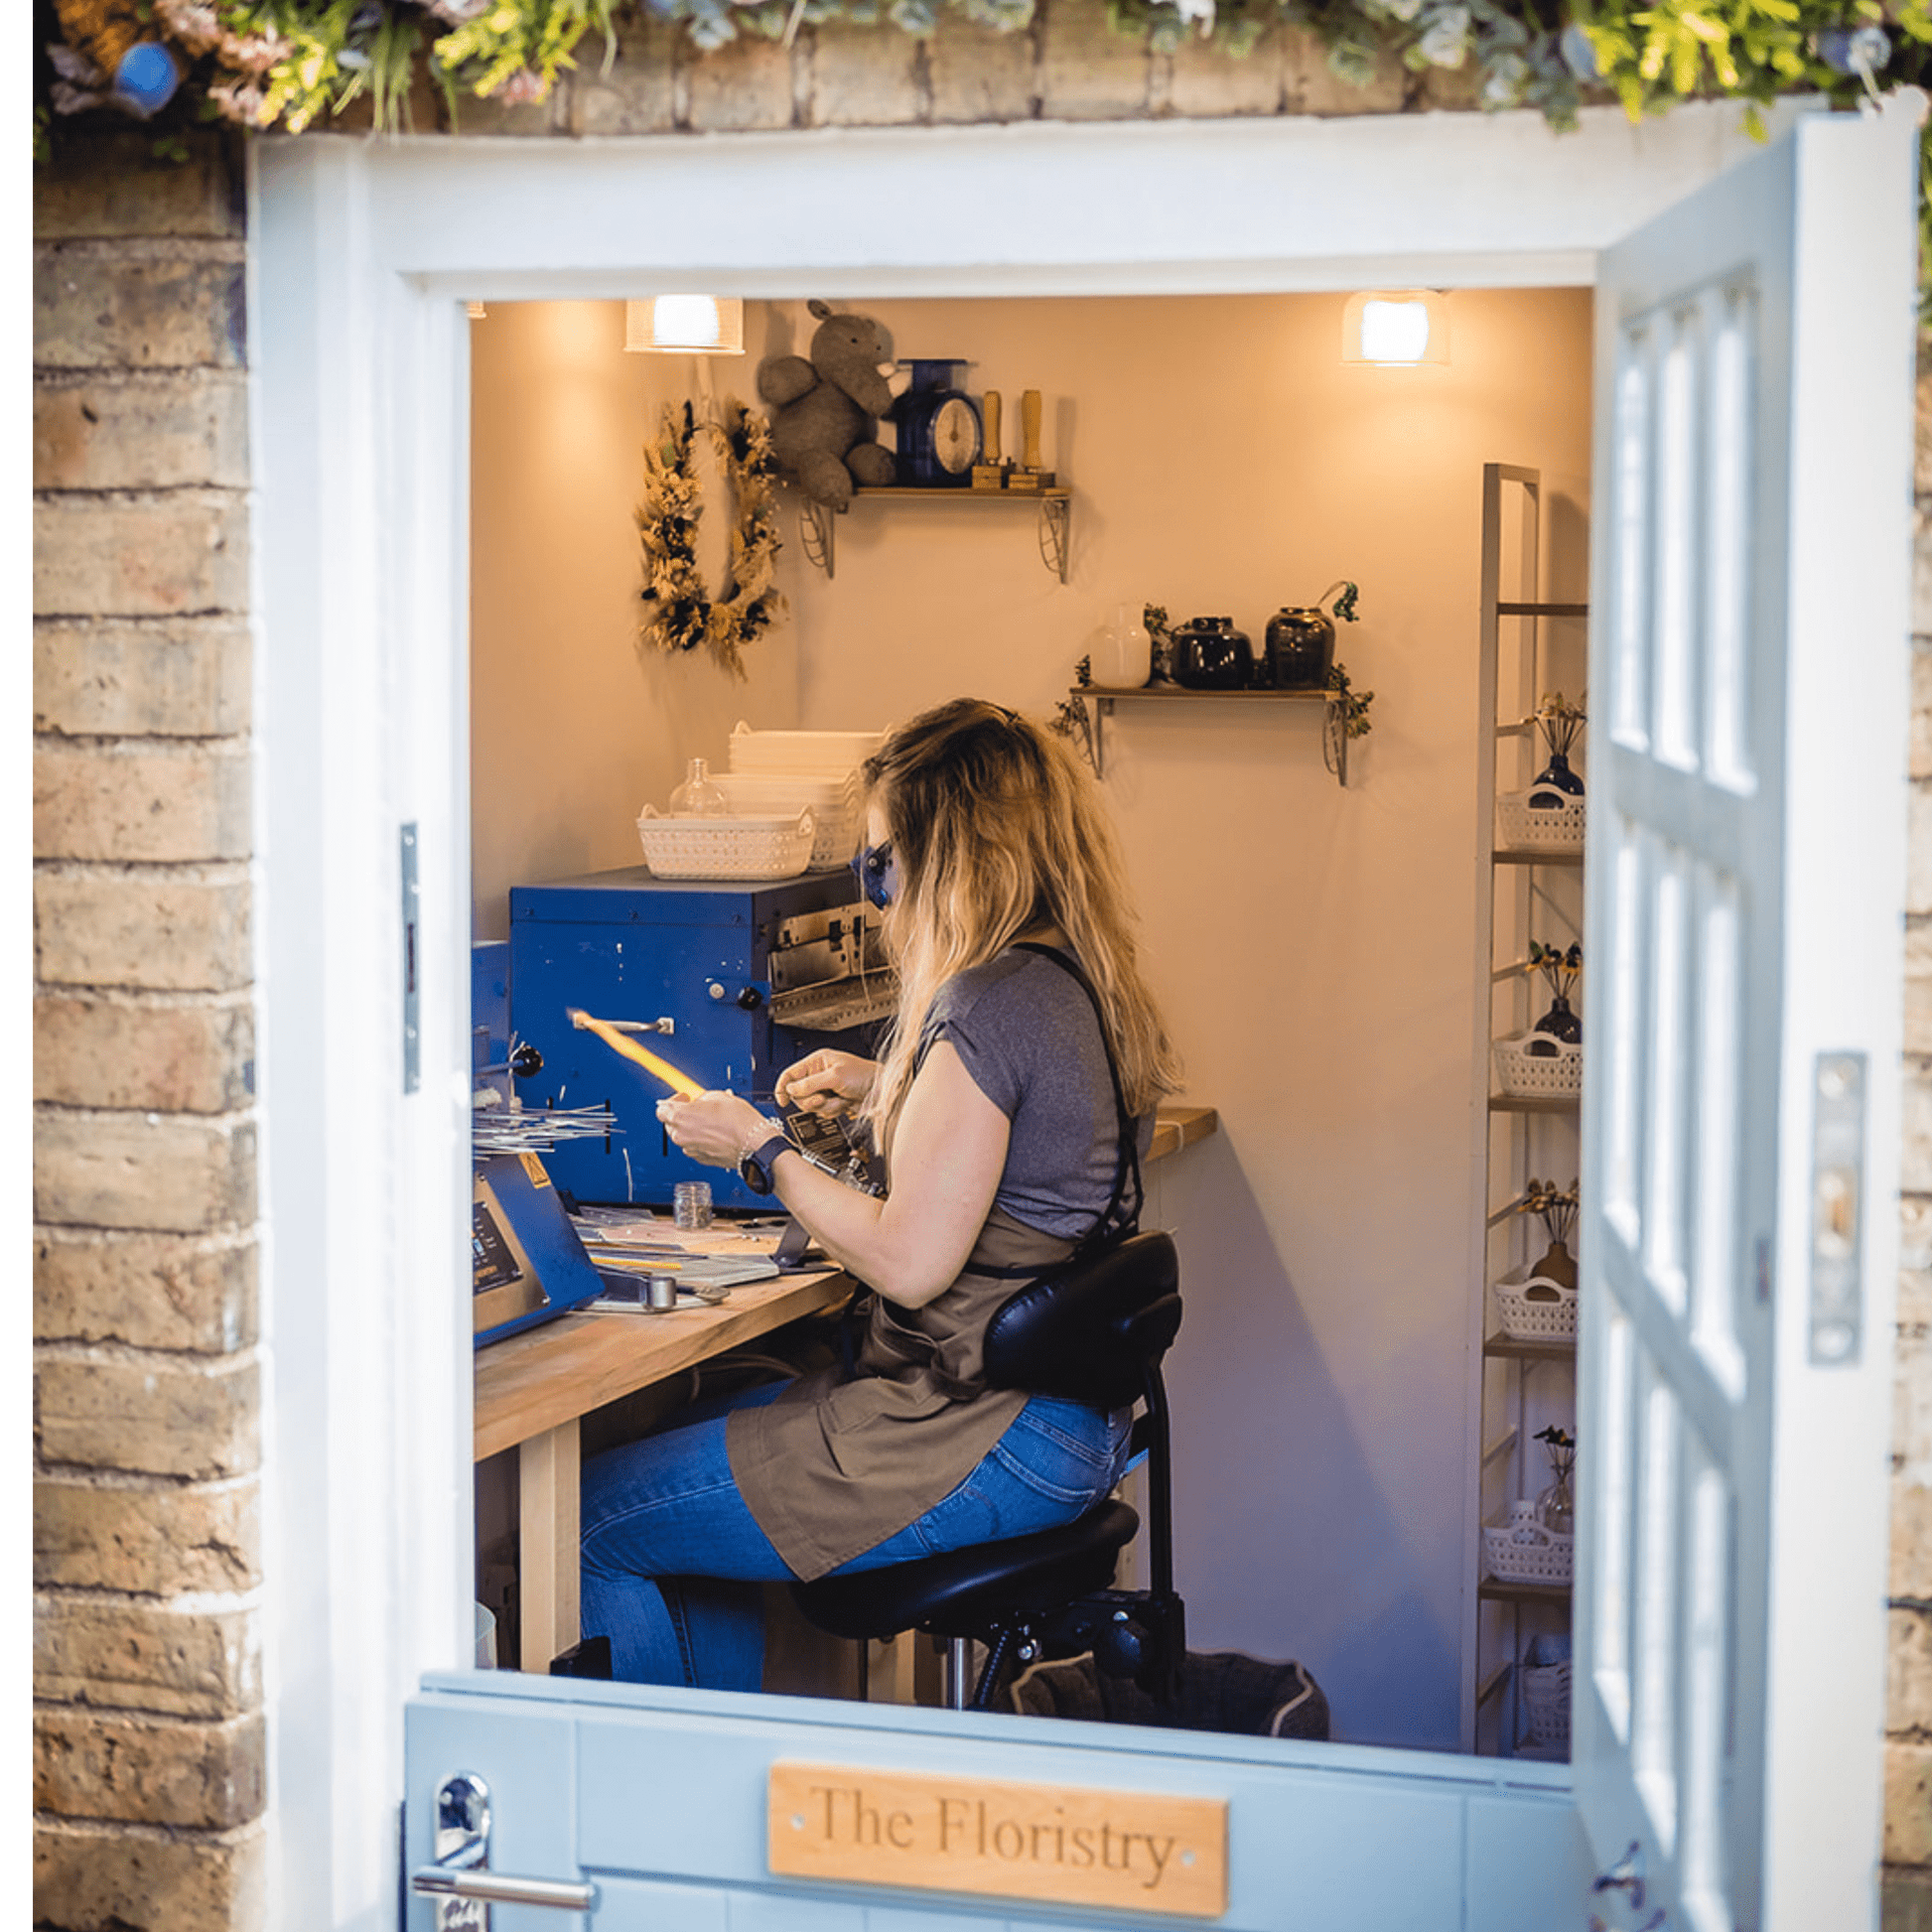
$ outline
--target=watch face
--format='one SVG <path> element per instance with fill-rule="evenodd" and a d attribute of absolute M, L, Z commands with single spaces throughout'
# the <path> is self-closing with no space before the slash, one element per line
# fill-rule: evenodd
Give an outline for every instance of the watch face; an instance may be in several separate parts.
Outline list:
<path fill-rule="evenodd" d="M 977 460 L 982 446 L 979 419 L 970 402 L 955 396 L 941 405 L 933 418 L 930 431 L 934 453 L 940 466 L 951 475 L 967 471 Z"/>

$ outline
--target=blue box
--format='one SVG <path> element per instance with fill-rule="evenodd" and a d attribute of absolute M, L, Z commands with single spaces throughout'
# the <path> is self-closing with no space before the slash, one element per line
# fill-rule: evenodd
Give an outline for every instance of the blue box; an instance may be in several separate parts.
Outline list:
<path fill-rule="evenodd" d="M 556 1183 L 581 1202 L 668 1205 L 678 1180 L 708 1180 L 719 1206 L 770 1207 L 727 1170 L 700 1165 L 671 1147 L 654 1114 L 668 1088 L 593 1035 L 573 1028 L 569 1012 L 579 1008 L 605 1021 L 672 1022 L 671 1033 L 638 1035 L 641 1043 L 708 1088 L 730 1089 L 770 1112 L 772 1082 L 783 1066 L 828 1043 L 871 1054 L 876 1027 L 813 1032 L 776 1023 L 770 1011 L 773 948 L 785 956 L 787 921 L 831 910 L 834 932 L 869 915 L 846 870 L 764 885 L 662 881 L 640 866 L 510 891 L 510 1022 L 514 1042 L 533 1044 L 544 1057 L 541 1072 L 515 1079 L 515 1090 L 525 1107 L 611 1105 L 621 1131 L 605 1140 L 562 1141 L 543 1160 Z"/>

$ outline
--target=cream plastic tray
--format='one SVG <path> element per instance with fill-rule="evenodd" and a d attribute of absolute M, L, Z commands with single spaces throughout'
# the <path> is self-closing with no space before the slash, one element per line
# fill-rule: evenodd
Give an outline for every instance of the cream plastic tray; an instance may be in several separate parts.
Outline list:
<path fill-rule="evenodd" d="M 773 773 L 843 775 L 851 772 L 884 744 L 884 732 L 788 731 L 756 731 L 741 720 L 728 739 L 729 770 L 739 773 Z"/>
<path fill-rule="evenodd" d="M 835 870 L 849 864 L 859 845 L 859 784 L 855 771 L 842 776 L 763 772 L 726 772 L 712 777 L 735 815 L 793 815 L 806 808 L 813 813 L 816 829 L 807 868 L 814 871 Z"/>
<path fill-rule="evenodd" d="M 790 816 L 729 817 L 666 817 L 647 804 L 636 822 L 643 857 L 651 872 L 659 878 L 697 880 L 775 880 L 795 877 L 805 870 L 812 851 L 816 820 L 808 808 Z"/>

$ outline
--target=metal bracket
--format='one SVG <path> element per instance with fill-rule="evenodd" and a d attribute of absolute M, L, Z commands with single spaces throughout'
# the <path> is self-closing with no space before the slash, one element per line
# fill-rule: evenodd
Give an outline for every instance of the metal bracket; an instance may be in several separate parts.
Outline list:
<path fill-rule="evenodd" d="M 1055 573 L 1063 586 L 1067 581 L 1070 540 L 1070 498 L 1065 495 L 1051 495 L 1040 498 L 1037 539 L 1040 555 L 1047 568 Z"/>
<path fill-rule="evenodd" d="M 1822 1052 L 1815 1061 L 1812 1169 L 1812 1218 L 1808 1320 L 1810 1364 L 1828 1367 L 1856 1365 L 1861 1358 L 1863 1337 L 1863 1193 L 1865 1165 L 1865 1055 L 1861 1052 Z"/>
<path fill-rule="evenodd" d="M 421 1064 L 420 979 L 419 964 L 420 906 L 416 822 L 404 823 L 400 830 L 400 861 L 403 961 L 402 1035 L 403 1093 L 412 1094 L 420 1088 Z"/>

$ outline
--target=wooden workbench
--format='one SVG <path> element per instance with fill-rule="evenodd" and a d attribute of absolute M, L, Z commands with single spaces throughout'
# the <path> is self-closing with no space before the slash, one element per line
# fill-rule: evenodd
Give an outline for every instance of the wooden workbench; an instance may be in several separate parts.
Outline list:
<path fill-rule="evenodd" d="M 585 1414 L 670 1378 L 811 1313 L 839 1306 L 851 1292 L 852 1282 L 838 1270 L 796 1273 L 735 1287 L 724 1304 L 649 1313 L 570 1313 L 484 1346 L 477 1352 L 474 1415 L 474 1454 L 477 1461 L 514 1448 L 518 1452 L 521 1652 L 525 1667 L 540 1670 L 579 1638 L 580 1424 Z M 1158 1118 L 1149 1161 L 1166 1157 L 1216 1132 L 1217 1117 L 1211 1108 L 1165 1107 Z"/>

